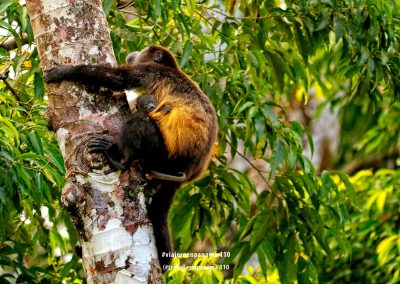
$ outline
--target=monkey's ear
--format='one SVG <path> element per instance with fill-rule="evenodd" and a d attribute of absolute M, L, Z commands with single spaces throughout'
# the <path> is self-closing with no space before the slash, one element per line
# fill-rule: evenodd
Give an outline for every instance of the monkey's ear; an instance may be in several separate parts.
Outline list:
<path fill-rule="evenodd" d="M 138 56 L 139 54 L 139 52 L 135 51 L 137 52 L 133 52 L 127 55 L 126 59 L 126 63 L 128 64 L 132 64 Z"/>
<path fill-rule="evenodd" d="M 163 52 L 161 50 L 157 50 L 156 52 L 155 50 L 154 57 L 154 61 L 157 62 L 161 62 L 163 58 Z"/>

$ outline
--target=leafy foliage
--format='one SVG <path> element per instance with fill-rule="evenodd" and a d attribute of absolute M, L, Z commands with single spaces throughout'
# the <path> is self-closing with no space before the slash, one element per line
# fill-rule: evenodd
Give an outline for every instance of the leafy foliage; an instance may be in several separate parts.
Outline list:
<path fill-rule="evenodd" d="M 336 257 L 334 264 L 330 263 L 321 263 L 325 272 L 322 276 L 321 282 L 326 283 L 362 283 L 366 282 L 373 283 L 398 283 L 400 278 L 399 261 L 399 249 L 398 244 L 399 237 L 398 232 L 399 216 L 397 208 L 399 199 L 399 184 L 399 174 L 398 170 L 382 169 L 374 173 L 369 170 L 362 170 L 350 179 L 358 189 L 359 203 L 359 209 L 352 215 L 353 225 L 346 228 L 347 233 L 349 240 L 352 244 L 351 260 Z"/>
<path fill-rule="evenodd" d="M 60 209 L 59 199 L 64 180 L 64 163 L 56 143 L 47 128 L 45 120 L 44 84 L 41 75 L 36 51 L 31 47 L 23 46 L 22 33 L 27 33 L 31 43 L 32 35 L 25 8 L 14 1 L 2 1 L 0 7 L 0 26 L 13 36 L 18 48 L 11 52 L 3 48 L 0 48 L 0 173 L 0 278 L 0 283 L 50 283 L 57 281 L 75 279 L 81 270 L 80 259 L 71 253 L 71 248 L 75 246 L 77 237 L 69 216 Z M 19 29 L 14 28 L 15 23 Z"/>
<path fill-rule="evenodd" d="M 399 237 L 396 233 L 397 170 L 362 172 L 350 179 L 341 171 L 325 171 L 318 173 L 304 150 L 307 145 L 314 151 L 312 133 L 307 124 L 289 120 L 290 102 L 297 99 L 306 104 L 313 93 L 319 93 L 325 99 L 320 108 L 329 105 L 340 109 L 342 121 L 340 153 L 335 167 L 347 169 L 354 160 L 361 162 L 353 171 L 362 168 L 363 158 L 396 153 L 398 136 L 399 54 L 399 9 L 396 1 L 383 0 L 309 1 L 201 1 L 186 0 L 162 1 L 132 1 L 133 8 L 119 1 L 105 0 L 103 6 L 109 23 L 114 50 L 119 61 L 123 63 L 127 54 L 151 44 L 161 44 L 177 54 L 184 71 L 197 82 L 213 103 L 218 113 L 219 123 L 218 146 L 207 176 L 182 188 L 177 195 L 170 216 L 176 250 L 183 252 L 195 250 L 200 240 L 213 250 L 228 252 L 220 258 L 199 258 L 193 261 L 195 266 L 217 266 L 212 270 L 172 269 L 164 275 L 168 283 L 214 283 L 233 278 L 239 283 L 270 283 L 367 282 L 371 279 L 396 282 L 399 278 L 397 245 Z M 17 50 L 10 52 L 0 47 L 0 119 L 0 214 L 2 220 L 0 238 L 0 265 L 4 272 L 0 277 L 6 282 L 18 276 L 20 282 L 80 281 L 79 260 L 70 252 L 71 262 L 62 257 L 75 245 L 76 237 L 68 217 L 61 209 L 58 200 L 63 181 L 63 163 L 51 135 L 45 128 L 43 107 L 46 103 L 36 50 L 25 47 L 23 34 L 31 44 L 33 37 L 25 8 L 13 0 L 5 0 L 0 3 L 0 31 L 4 33 L 4 39 L 15 38 Z M 243 159 L 253 171 L 256 177 L 230 166 L 232 160 Z M 192 264 L 188 260 L 174 259 L 176 265 Z M 62 234 L 53 228 L 66 228 L 69 234 Z M 255 268 L 247 266 L 255 258 Z"/>

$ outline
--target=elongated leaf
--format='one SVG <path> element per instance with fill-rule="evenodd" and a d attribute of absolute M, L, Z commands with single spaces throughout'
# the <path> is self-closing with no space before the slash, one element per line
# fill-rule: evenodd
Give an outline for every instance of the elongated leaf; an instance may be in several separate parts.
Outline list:
<path fill-rule="evenodd" d="M 193 47 L 193 46 L 190 40 L 189 40 L 187 41 L 186 42 L 183 51 L 183 55 L 181 61 L 181 65 L 180 63 L 181 68 L 186 65 L 186 64 L 188 61 L 192 51 Z"/>
<path fill-rule="evenodd" d="M 0 15 L 3 15 L 7 8 L 13 4 L 13 0 L 2 0 L 0 3 Z"/>
<path fill-rule="evenodd" d="M 43 150 L 43 146 L 40 135 L 35 131 L 34 130 L 29 133 L 29 139 L 32 144 L 32 145 L 34 149 L 37 154 L 42 155 L 44 154 Z"/>
<path fill-rule="evenodd" d="M 269 177 L 270 178 L 274 175 L 279 165 L 281 165 L 284 159 L 285 153 L 285 148 L 283 140 L 277 139 L 274 144 L 273 149 L 273 154 L 271 160 L 271 168 L 270 172 Z"/>

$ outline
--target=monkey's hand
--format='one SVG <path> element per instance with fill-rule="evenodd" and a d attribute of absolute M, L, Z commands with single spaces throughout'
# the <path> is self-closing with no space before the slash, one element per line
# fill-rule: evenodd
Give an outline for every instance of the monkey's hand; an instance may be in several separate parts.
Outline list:
<path fill-rule="evenodd" d="M 128 166 L 119 150 L 117 145 L 110 141 L 104 138 L 96 138 L 92 140 L 87 144 L 87 151 L 90 153 L 103 153 L 108 159 L 110 163 L 113 167 L 115 169 L 122 170 L 126 170 Z M 109 170 L 104 173 L 107 174 L 112 172 L 116 170 Z"/>
<path fill-rule="evenodd" d="M 110 150 L 113 145 L 114 144 L 110 141 L 106 139 L 102 138 L 96 138 L 92 140 L 87 144 L 87 149 L 89 153 L 104 152 L 106 153 L 109 149 Z"/>
<path fill-rule="evenodd" d="M 72 78 L 71 76 L 74 74 L 75 70 L 75 66 L 71 65 L 66 65 L 60 64 L 55 62 L 57 65 L 44 70 L 44 74 L 43 78 L 46 83 L 58 82 L 63 80 L 67 80 Z"/>

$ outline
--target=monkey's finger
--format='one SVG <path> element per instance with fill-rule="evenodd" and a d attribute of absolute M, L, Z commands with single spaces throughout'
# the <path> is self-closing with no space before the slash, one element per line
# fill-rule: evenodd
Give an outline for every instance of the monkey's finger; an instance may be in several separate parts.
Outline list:
<path fill-rule="evenodd" d="M 95 137 L 97 138 L 93 138 L 90 143 L 101 142 L 106 143 L 111 145 L 112 143 L 111 141 L 103 137 Z"/>
<path fill-rule="evenodd" d="M 88 143 L 87 146 L 90 147 L 94 146 L 95 147 L 101 146 L 106 148 L 110 148 L 113 144 L 112 142 L 107 140 L 103 138 L 96 138 Z"/>
<path fill-rule="evenodd" d="M 48 83 L 58 81 L 58 70 L 59 66 L 56 66 L 48 68 L 44 70 L 43 71 L 43 78 L 46 83 Z"/>
<path fill-rule="evenodd" d="M 89 153 L 93 153 L 106 152 L 108 149 L 105 148 L 100 146 L 98 147 L 92 146 L 94 147 L 87 147 L 87 152 Z"/>
<path fill-rule="evenodd" d="M 90 146 L 94 145 L 95 146 L 99 145 L 104 146 L 111 146 L 112 144 L 111 142 L 104 140 L 93 140 L 91 141 L 86 145 Z"/>

